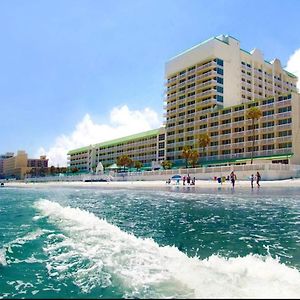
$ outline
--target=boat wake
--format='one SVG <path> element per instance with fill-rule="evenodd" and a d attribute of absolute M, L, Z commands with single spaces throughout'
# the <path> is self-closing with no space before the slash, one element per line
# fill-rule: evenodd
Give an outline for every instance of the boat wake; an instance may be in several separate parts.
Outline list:
<path fill-rule="evenodd" d="M 86 293 L 97 287 L 105 288 L 112 287 L 120 290 L 124 297 L 153 298 L 272 298 L 300 298 L 300 272 L 283 264 L 277 259 L 250 254 L 245 257 L 226 258 L 215 255 L 203 260 L 196 257 L 189 257 L 175 247 L 167 246 L 161 247 L 152 239 L 136 237 L 126 232 L 89 212 L 77 208 L 63 207 L 59 204 L 42 198 L 34 204 L 36 208 L 42 216 L 47 217 L 49 221 L 59 228 L 60 233 L 50 233 L 44 250 L 48 255 L 47 267 L 49 275 L 62 280 L 69 278 Z"/>

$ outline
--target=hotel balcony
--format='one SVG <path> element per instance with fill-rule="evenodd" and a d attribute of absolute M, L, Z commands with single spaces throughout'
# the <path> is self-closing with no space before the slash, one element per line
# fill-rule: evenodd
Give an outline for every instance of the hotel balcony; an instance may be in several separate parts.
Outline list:
<path fill-rule="evenodd" d="M 280 107 L 289 106 L 291 105 L 291 100 L 289 99 L 285 100 L 279 101 L 276 102 L 276 107 Z"/>
<path fill-rule="evenodd" d="M 212 67 L 217 66 L 216 62 L 212 61 L 210 62 L 205 64 L 197 67 L 196 70 L 197 71 L 204 70 L 204 69 Z"/>
<path fill-rule="evenodd" d="M 196 76 L 196 80 L 201 80 L 199 79 L 207 78 L 211 76 L 217 76 L 217 72 L 215 71 L 212 71 L 208 72 L 204 74 Z"/>

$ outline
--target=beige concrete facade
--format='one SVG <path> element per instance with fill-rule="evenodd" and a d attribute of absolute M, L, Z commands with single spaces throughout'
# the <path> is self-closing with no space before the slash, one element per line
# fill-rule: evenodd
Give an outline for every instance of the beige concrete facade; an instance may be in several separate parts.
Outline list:
<path fill-rule="evenodd" d="M 3 172 L 4 176 L 8 178 L 11 177 L 18 179 L 24 179 L 25 176 L 27 172 L 28 172 L 33 168 L 47 168 L 48 166 L 48 159 L 44 156 L 42 156 L 38 159 L 28 159 L 28 154 L 24 151 L 18 151 L 16 155 L 9 158 L 3 160 Z"/>
<path fill-rule="evenodd" d="M 3 176 L 4 174 L 3 168 L 4 160 L 10 158 L 14 156 L 14 153 L 12 152 L 7 152 L 7 153 L 0 155 L 0 176 Z"/>
<path fill-rule="evenodd" d="M 296 88 L 297 77 L 283 69 L 278 58 L 271 62 L 265 61 L 260 50 L 256 49 L 250 52 L 240 49 L 240 42 L 231 36 L 219 36 L 204 42 L 171 59 L 166 64 L 165 76 L 166 80 L 165 114 L 166 136 L 166 159 L 181 164 L 181 151 L 184 145 L 189 145 L 197 149 L 197 135 L 207 132 L 211 138 L 211 143 L 207 148 L 207 156 L 201 158 L 202 162 L 214 164 L 218 162 L 249 158 L 252 150 L 252 139 L 251 121 L 246 119 L 246 110 L 252 105 L 260 106 L 264 115 L 259 121 L 257 125 L 256 143 L 254 157 L 279 156 L 278 160 L 283 160 L 282 156 L 291 156 L 290 162 L 299 163 L 297 138 L 299 140 L 299 95 Z"/>

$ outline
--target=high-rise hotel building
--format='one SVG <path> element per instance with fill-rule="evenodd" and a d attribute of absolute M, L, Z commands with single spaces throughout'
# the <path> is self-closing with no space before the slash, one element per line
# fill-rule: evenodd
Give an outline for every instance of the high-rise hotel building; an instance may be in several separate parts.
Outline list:
<path fill-rule="evenodd" d="M 256 134 L 254 150 L 254 157 L 258 157 L 273 160 L 285 160 L 289 158 L 291 162 L 300 163 L 299 151 L 300 143 L 300 130 L 299 126 L 300 112 L 299 108 L 300 100 L 296 87 L 297 77 L 283 69 L 278 58 L 270 62 L 265 61 L 261 51 L 256 49 L 250 52 L 241 49 L 239 41 L 232 37 L 223 35 L 208 40 L 176 56 L 167 62 L 165 72 L 166 82 L 165 113 L 166 137 L 166 159 L 178 164 L 182 163 L 181 152 L 183 145 L 190 145 L 197 148 L 197 136 L 201 133 L 208 133 L 211 138 L 211 142 L 206 151 L 206 155 L 200 159 L 208 164 L 213 164 L 250 158 L 252 149 L 252 131 L 251 120 L 246 120 L 246 110 L 252 106 L 259 106 L 264 114 L 256 124 Z"/>
<path fill-rule="evenodd" d="M 264 115 L 255 124 L 255 134 L 254 157 L 266 160 L 270 162 L 286 162 L 300 164 L 300 95 L 296 92 L 297 77 L 283 69 L 278 58 L 270 62 L 265 60 L 261 51 L 257 49 L 248 52 L 240 48 L 240 42 L 233 37 L 221 35 L 210 39 L 170 59 L 166 64 L 165 69 L 166 88 L 164 109 L 165 127 L 152 131 L 144 133 L 69 151 L 69 165 L 84 170 L 90 170 L 92 165 L 98 162 L 113 163 L 122 154 L 127 154 L 135 160 L 141 160 L 145 164 L 149 165 L 154 161 L 171 160 L 175 166 L 185 165 L 181 155 L 183 146 L 188 145 L 200 150 L 197 142 L 199 133 L 208 133 L 211 141 L 206 150 L 205 156 L 199 158 L 201 162 L 210 165 L 229 163 L 245 163 L 250 160 L 252 151 L 252 121 L 246 118 L 246 110 L 252 106 L 258 106 Z"/>

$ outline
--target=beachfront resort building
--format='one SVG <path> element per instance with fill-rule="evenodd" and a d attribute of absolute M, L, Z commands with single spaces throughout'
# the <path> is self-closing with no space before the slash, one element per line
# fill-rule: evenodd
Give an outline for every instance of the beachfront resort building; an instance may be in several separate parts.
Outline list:
<path fill-rule="evenodd" d="M 9 178 L 24 179 L 25 175 L 33 168 L 38 169 L 43 169 L 41 168 L 47 169 L 48 167 L 48 160 L 46 156 L 42 156 L 41 155 L 39 159 L 28 159 L 28 154 L 24 151 L 18 151 L 16 155 L 13 155 L 4 159 L 3 162 L 3 173 L 4 177 Z"/>
<path fill-rule="evenodd" d="M 164 160 L 165 156 L 165 133 L 164 128 L 160 128 L 136 134 L 89 146 L 69 151 L 68 154 L 69 155 L 68 159 L 70 168 L 72 169 L 76 168 L 81 171 L 93 171 L 100 161 L 104 167 L 106 167 L 114 164 L 121 155 L 126 155 L 134 161 L 138 161 L 142 163 L 144 167 L 155 168 L 158 162 Z"/>
<path fill-rule="evenodd" d="M 181 155 L 184 145 L 189 145 L 200 152 L 200 161 L 208 165 L 212 165 L 232 163 L 246 163 L 250 161 L 252 152 L 252 121 L 246 117 L 246 111 L 253 106 L 259 107 L 264 115 L 255 122 L 255 130 L 254 159 L 262 161 L 300 164 L 300 96 L 297 90 L 297 77 L 284 69 L 278 58 L 269 62 L 265 60 L 261 51 L 256 48 L 250 52 L 240 49 L 240 42 L 234 37 L 221 35 L 210 39 L 170 59 L 165 66 L 165 84 L 166 88 L 164 103 L 165 115 L 164 127 L 154 131 L 153 142 L 149 148 L 149 152 L 154 151 L 144 161 L 148 163 L 152 160 L 159 162 L 163 160 L 169 160 L 176 166 L 185 165 Z M 132 144 L 130 152 L 126 143 L 115 144 L 114 140 L 100 144 L 69 151 L 70 166 L 80 166 L 89 171 L 94 159 L 111 163 L 116 161 L 118 155 L 130 153 L 133 158 L 138 157 L 140 150 L 138 145 Z M 198 145 L 198 137 L 200 133 L 207 133 L 211 140 L 204 155 Z M 158 135 L 165 136 L 164 147 L 159 142 Z"/>

